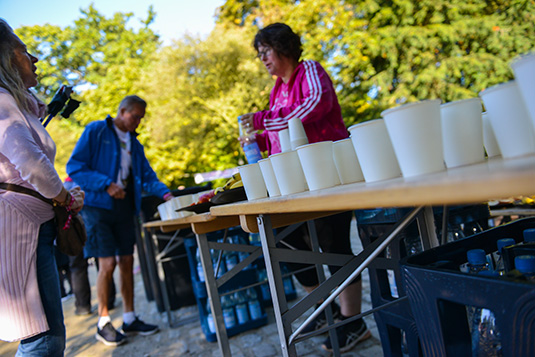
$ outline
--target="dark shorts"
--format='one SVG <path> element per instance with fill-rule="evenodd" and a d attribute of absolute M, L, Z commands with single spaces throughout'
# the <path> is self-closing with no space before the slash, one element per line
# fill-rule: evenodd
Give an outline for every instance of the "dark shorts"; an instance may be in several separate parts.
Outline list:
<path fill-rule="evenodd" d="M 86 206 L 83 208 L 82 213 L 87 232 L 87 241 L 84 250 L 84 254 L 86 258 L 93 257 L 108 257 L 126 255 L 132 255 L 134 250 L 135 238 L 134 210 L 133 205 L 131 200 L 125 199 L 123 200 L 114 200 L 114 209 L 112 210 Z"/>

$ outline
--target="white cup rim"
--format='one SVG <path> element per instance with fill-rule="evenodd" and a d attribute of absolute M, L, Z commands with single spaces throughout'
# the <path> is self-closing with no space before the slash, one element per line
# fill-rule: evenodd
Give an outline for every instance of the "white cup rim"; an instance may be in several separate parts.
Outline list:
<path fill-rule="evenodd" d="M 515 82 L 514 80 L 509 80 L 511 81 L 501 83 L 485 89 L 478 93 L 481 98 L 483 96 L 499 89 L 502 89 L 506 87 L 512 86 L 516 83 Z"/>
<path fill-rule="evenodd" d="M 392 113 L 396 111 L 401 110 L 407 109 L 411 107 L 425 105 L 429 104 L 433 104 L 437 102 L 438 102 L 439 105 L 442 101 L 441 99 L 431 99 L 427 100 L 424 100 L 403 104 L 393 108 L 387 109 L 382 112 L 381 113 L 382 118 L 383 117 Z"/>
<path fill-rule="evenodd" d="M 359 123 L 353 125 L 348 128 L 349 131 L 358 127 L 367 126 L 365 125 L 375 124 L 381 121 L 384 121 L 384 119 L 380 118 L 376 118 L 378 119 L 374 119 Z"/>
<path fill-rule="evenodd" d="M 347 137 L 347 138 L 334 141 L 333 140 L 333 145 L 336 144 L 345 143 L 343 142 L 351 141 L 351 137 Z"/>
<path fill-rule="evenodd" d="M 296 150 L 299 150 L 307 148 L 313 146 L 328 145 L 332 145 L 333 142 L 331 141 L 321 141 L 319 142 L 311 143 L 303 145 L 297 147 Z"/>
<path fill-rule="evenodd" d="M 291 150 L 289 151 L 283 152 L 270 155 L 269 158 L 276 157 L 289 154 L 293 152 L 295 152 L 295 150 Z"/>
<path fill-rule="evenodd" d="M 441 108 L 443 108 L 454 105 L 463 103 L 467 103 L 473 101 L 475 102 L 476 101 L 480 103 L 481 101 L 482 100 L 478 97 L 474 97 L 472 98 L 464 99 L 451 102 L 446 102 L 448 103 L 441 104 Z"/>
<path fill-rule="evenodd" d="M 522 65 L 525 62 L 527 62 L 535 60 L 535 51 L 531 52 L 530 52 L 522 54 L 514 58 L 511 62 L 511 67 L 514 69 L 512 70 L 516 69 L 514 67 Z"/>

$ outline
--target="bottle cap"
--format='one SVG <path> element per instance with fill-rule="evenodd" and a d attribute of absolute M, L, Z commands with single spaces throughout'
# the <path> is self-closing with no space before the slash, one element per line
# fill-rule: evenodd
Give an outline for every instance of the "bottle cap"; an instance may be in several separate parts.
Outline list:
<path fill-rule="evenodd" d="M 487 263 L 485 251 L 482 249 L 473 249 L 468 251 L 467 252 L 467 258 L 469 263 L 473 265 L 478 265 Z"/>
<path fill-rule="evenodd" d="M 527 229 L 523 231 L 524 242 L 527 242 L 525 243 L 531 242 L 529 243 L 535 242 L 535 228 L 530 228 L 532 229 Z"/>
<path fill-rule="evenodd" d="M 524 274 L 527 273 L 535 273 L 535 256 L 531 255 L 523 255 L 515 257 L 515 268 L 519 271 Z"/>
<path fill-rule="evenodd" d="M 498 252 L 502 252 L 502 248 L 516 244 L 515 240 L 512 238 L 502 238 L 497 241 L 497 246 Z"/>

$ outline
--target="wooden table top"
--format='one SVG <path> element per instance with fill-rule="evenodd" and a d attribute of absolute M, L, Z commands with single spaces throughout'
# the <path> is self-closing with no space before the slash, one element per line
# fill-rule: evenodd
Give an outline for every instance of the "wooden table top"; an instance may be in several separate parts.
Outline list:
<path fill-rule="evenodd" d="M 535 154 L 512 159 L 493 158 L 481 163 L 410 178 L 397 178 L 371 183 L 362 182 L 343 185 L 315 191 L 309 191 L 296 194 L 210 207 L 211 215 L 218 216 L 272 214 L 337 211 L 383 207 L 395 207 L 429 205 L 449 205 L 481 203 L 493 199 L 521 196 L 531 196 L 535 194 Z"/>

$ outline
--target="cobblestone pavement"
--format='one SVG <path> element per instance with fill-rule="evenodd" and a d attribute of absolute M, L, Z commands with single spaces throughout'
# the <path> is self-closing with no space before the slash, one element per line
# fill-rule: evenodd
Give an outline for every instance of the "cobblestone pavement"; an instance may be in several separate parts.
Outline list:
<path fill-rule="evenodd" d="M 66 356 L 144 356 L 220 356 L 217 342 L 207 342 L 202 332 L 199 320 L 195 318 L 193 322 L 174 328 L 169 327 L 166 314 L 158 312 L 155 302 L 147 302 L 140 271 L 136 269 L 135 280 L 136 312 L 142 320 L 160 325 L 160 332 L 151 336 L 137 336 L 130 338 L 126 344 L 115 348 L 106 346 L 95 339 L 97 315 L 81 316 L 74 315 L 74 298 L 69 299 L 63 303 L 67 333 Z M 267 308 L 268 325 L 242 333 L 229 339 L 233 356 L 258 357 L 281 356 L 281 351 L 272 308 Z M 373 316 L 366 316 L 365 320 L 373 336 L 341 356 L 348 357 L 376 357 L 383 355 L 379 336 Z M 327 356 L 330 354 L 322 350 L 321 346 L 327 335 L 310 338 L 295 345 L 299 356 Z M 196 306 L 182 308 L 173 312 L 174 319 L 178 321 L 199 315 Z M 366 270 L 363 275 L 363 311 L 371 308 L 369 281 Z M 119 327 L 122 323 L 122 308 L 120 296 L 118 294 L 117 307 L 111 313 L 113 325 Z M 15 354 L 18 343 L 10 343 L 0 342 L 0 356 L 11 356 Z M 352 243 L 353 249 L 356 253 L 362 248 L 356 234 L 355 224 L 353 222 Z M 90 281 L 94 286 L 96 279 L 95 267 L 90 267 Z M 93 302 L 96 307 L 96 292 L 93 285 Z M 304 291 L 298 287 L 298 298 L 303 296 Z M 305 317 L 302 317 L 299 322 L 303 321 Z M 313 312 L 309 311 L 306 316 Z"/>

